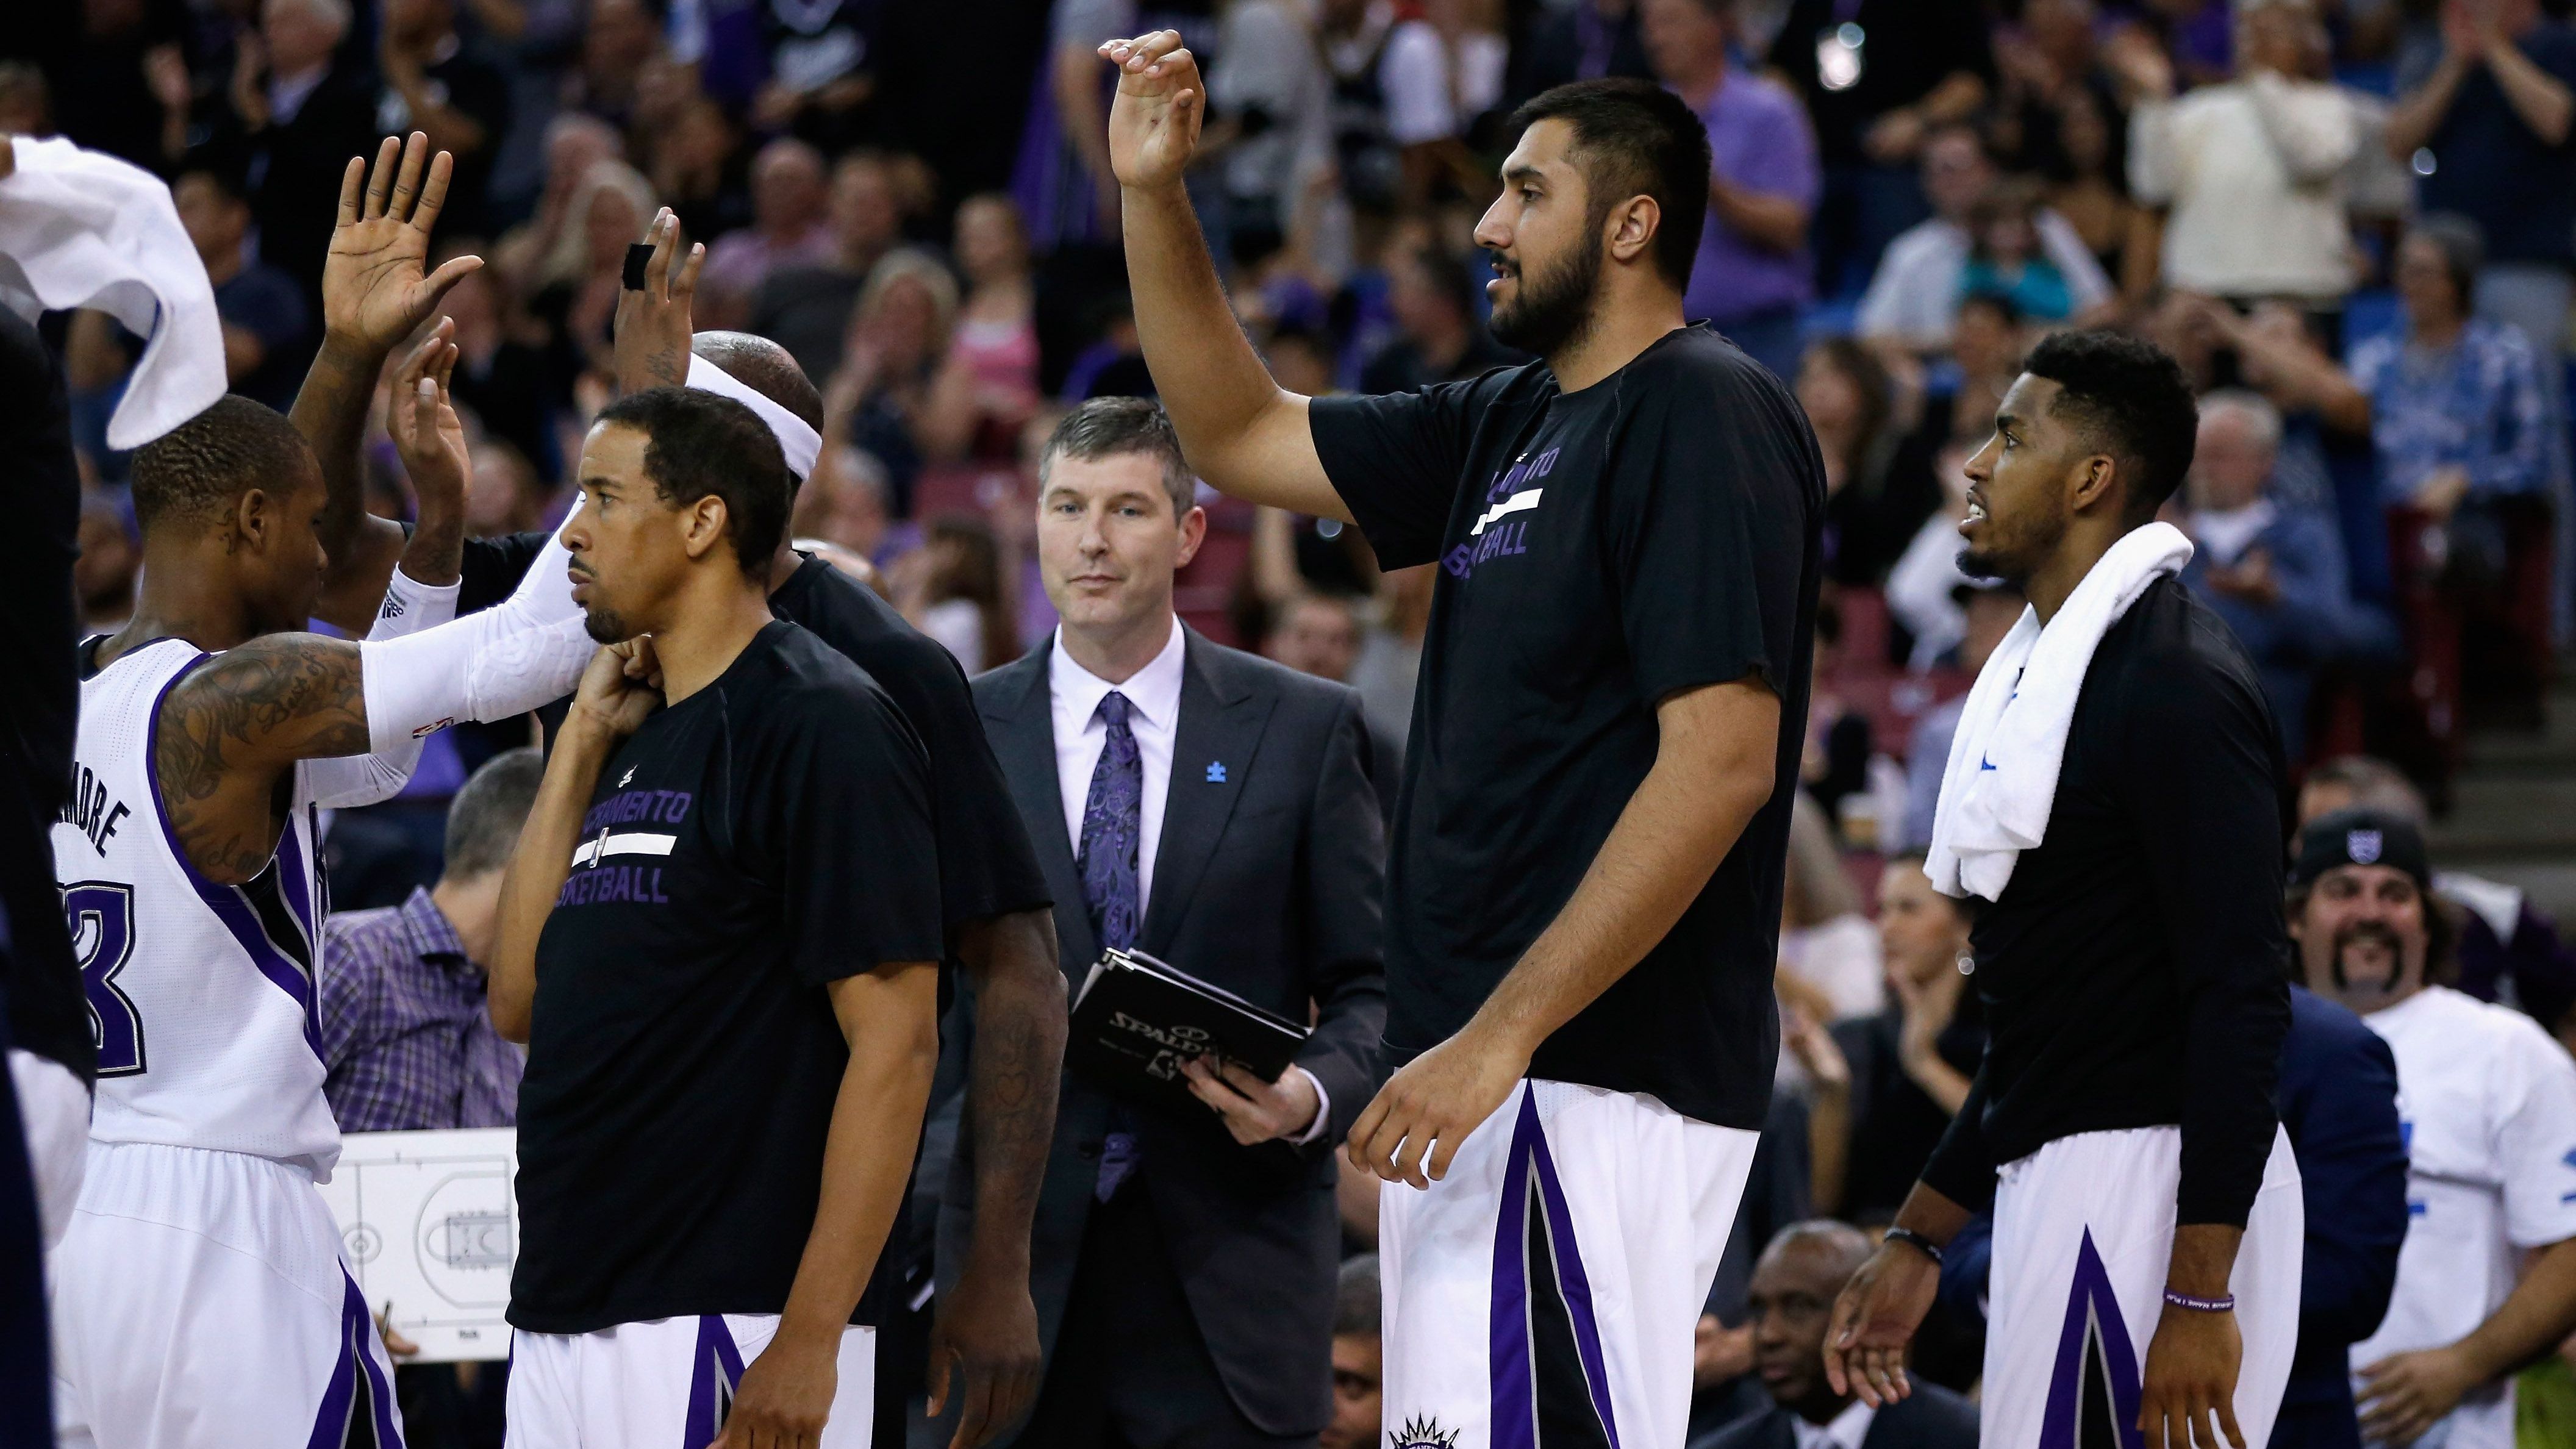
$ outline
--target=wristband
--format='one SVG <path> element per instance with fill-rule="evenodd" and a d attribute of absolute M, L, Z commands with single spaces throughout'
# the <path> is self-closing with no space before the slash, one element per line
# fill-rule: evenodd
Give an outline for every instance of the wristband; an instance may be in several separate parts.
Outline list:
<path fill-rule="evenodd" d="M 1883 1243 L 1904 1243 L 1916 1249 L 1928 1257 L 1937 1268 L 1944 1263 L 1944 1255 L 1941 1247 L 1924 1234 L 1898 1226 L 1891 1226 L 1885 1231 Z"/>
<path fill-rule="evenodd" d="M 2231 1312 L 2235 1305 L 2235 1299 L 2232 1294 L 2216 1298 L 2202 1298 L 2184 1294 L 2167 1287 L 2163 1292 L 2163 1300 L 2166 1304 L 2185 1309 L 2202 1312 Z"/>
<path fill-rule="evenodd" d="M 621 282 L 623 290 L 645 290 L 647 283 L 647 268 L 656 249 L 651 243 L 635 242 L 627 247 L 622 267 Z"/>

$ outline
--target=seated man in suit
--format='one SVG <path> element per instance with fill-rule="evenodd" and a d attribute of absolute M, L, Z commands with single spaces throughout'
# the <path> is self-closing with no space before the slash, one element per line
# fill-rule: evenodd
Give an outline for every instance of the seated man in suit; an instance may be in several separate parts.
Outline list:
<path fill-rule="evenodd" d="M 1918 1378 L 1909 1397 L 1874 1410 L 1850 1394 L 1837 1393 L 1828 1381 L 1821 1353 L 1833 1303 L 1845 1284 L 1873 1251 L 1871 1239 L 1845 1223 L 1820 1219 L 1790 1225 L 1771 1240 L 1755 1267 L 1748 1299 L 1756 1368 L 1775 1405 L 1768 1413 L 1731 1425 L 1695 1442 L 1693 1449 L 1976 1449 L 1979 1430 L 1977 1409 L 1954 1393 Z"/>
<path fill-rule="evenodd" d="M 1173 573 L 1194 554 L 1207 526 L 1169 420 L 1149 401 L 1108 397 L 1087 402 L 1060 423 L 1041 454 L 1037 543 L 1044 584 L 1063 621 L 1052 642 L 974 682 L 979 710 L 1051 886 L 1063 967 L 1076 987 L 1104 949 L 1134 947 L 1314 1030 L 1277 1083 L 1192 1061 L 1188 1098 L 1157 1104 L 1120 1097 L 1076 1072 L 1065 1077 L 1032 1243 L 1032 1288 L 1047 1365 L 1037 1404 L 1014 1442 L 1029 1446 L 1311 1446 L 1332 1415 L 1331 1347 L 1339 1238 L 1330 1153 L 1380 1083 L 1382 834 L 1358 698 L 1351 690 L 1206 641 L 1173 613 Z M 939 1274 L 943 1291 L 973 1212 L 971 1173 L 960 1166 L 941 1211 Z"/>

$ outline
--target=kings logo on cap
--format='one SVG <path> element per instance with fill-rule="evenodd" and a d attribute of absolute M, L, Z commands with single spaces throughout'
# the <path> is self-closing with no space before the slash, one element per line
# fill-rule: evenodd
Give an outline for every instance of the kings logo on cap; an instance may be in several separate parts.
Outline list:
<path fill-rule="evenodd" d="M 2361 865 L 2374 864 L 2380 859 L 2383 847 L 2383 833 L 2378 829 L 2354 829 L 2347 834 L 2347 854 L 2353 863 Z"/>

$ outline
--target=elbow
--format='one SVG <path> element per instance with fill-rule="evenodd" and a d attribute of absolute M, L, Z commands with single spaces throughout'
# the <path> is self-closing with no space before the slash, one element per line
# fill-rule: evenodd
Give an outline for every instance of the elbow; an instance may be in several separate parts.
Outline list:
<path fill-rule="evenodd" d="M 495 1030 L 505 1041 L 524 1046 L 529 1040 L 532 1013 L 528 1003 L 509 999 L 497 993 L 488 998 L 487 1013 Z"/>

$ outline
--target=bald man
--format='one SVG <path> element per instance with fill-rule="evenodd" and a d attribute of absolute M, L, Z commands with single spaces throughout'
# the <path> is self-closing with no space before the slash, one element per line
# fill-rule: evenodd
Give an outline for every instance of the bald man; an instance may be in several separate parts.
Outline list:
<path fill-rule="evenodd" d="M 1767 1414 L 1737 1423 L 1694 1443 L 1696 1449 L 1976 1449 L 1979 1429 L 1976 1407 L 1947 1390 L 1918 1379 L 1909 1397 L 1875 1410 L 1851 1394 L 1835 1392 L 1824 1369 L 1823 1346 L 1833 1301 L 1876 1245 L 1848 1223 L 1819 1219 L 1789 1225 L 1772 1238 L 1757 1262 L 1747 1293 L 1756 1369 L 1776 1406 Z"/>

